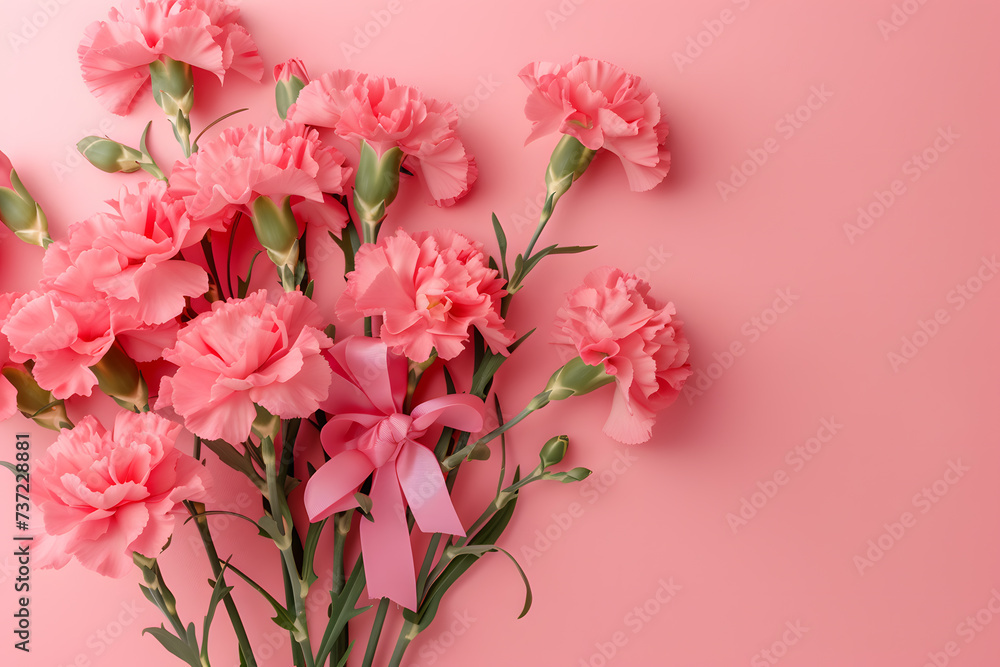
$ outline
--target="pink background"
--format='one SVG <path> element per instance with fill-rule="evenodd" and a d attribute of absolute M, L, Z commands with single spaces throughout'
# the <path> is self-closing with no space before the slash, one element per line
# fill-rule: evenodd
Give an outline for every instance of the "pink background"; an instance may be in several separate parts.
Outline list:
<path fill-rule="evenodd" d="M 995 665 L 1000 658 L 1000 586 L 997 306 L 1000 284 L 989 261 L 999 248 L 995 170 L 999 6 L 991 2 L 720 0 L 642 2 L 417 0 L 341 2 L 245 0 L 244 18 L 269 66 L 293 55 L 305 58 L 313 74 L 344 65 L 396 77 L 466 109 L 461 132 L 479 161 L 482 177 L 465 203 L 444 212 L 424 206 L 411 188 L 392 209 L 390 227 L 455 227 L 492 245 L 489 212 L 503 219 L 515 249 L 529 238 L 551 139 L 520 148 L 528 129 L 517 70 L 533 59 L 563 60 L 579 52 L 613 61 L 649 80 L 671 122 L 672 171 L 663 185 L 650 193 L 632 194 L 615 160 L 599 160 L 560 206 L 544 238 L 566 244 L 600 243 L 597 251 L 543 262 L 510 315 L 516 329 L 541 328 L 500 374 L 502 397 L 511 412 L 538 391 L 559 360 L 547 341 L 561 295 L 594 266 L 607 262 L 648 276 L 658 297 L 675 301 L 693 345 L 694 385 L 660 418 L 651 443 L 628 449 L 599 433 L 610 402 L 608 391 L 549 407 L 514 432 L 511 455 L 530 469 L 543 439 L 561 432 L 573 438 L 569 464 L 590 466 L 595 477 L 579 486 L 530 487 L 502 544 L 520 558 L 534 586 L 534 608 L 517 621 L 523 592 L 509 561 L 487 556 L 448 597 L 437 621 L 411 649 L 407 665 L 809 665 Z M 0 18 L 0 74 L 5 97 L 0 142 L 49 214 L 55 236 L 136 177 L 114 178 L 81 164 L 72 147 L 84 135 L 105 133 L 134 145 L 146 118 L 157 118 L 152 150 L 164 158 L 177 156 L 166 123 L 148 99 L 127 119 L 112 118 L 86 93 L 74 54 L 85 24 L 104 15 L 108 2 L 88 0 L 5 0 Z M 4 476 L 1 487 L 0 599 L 0 662 L 39 667 L 179 664 L 139 630 L 162 621 L 139 594 L 135 578 L 108 581 L 78 567 L 33 573 L 31 656 L 13 651 L 12 483 Z M 163 561 L 186 618 L 197 621 L 207 597 L 207 567 L 186 525 Z M 223 91 L 208 79 L 199 87 L 195 126 L 250 101 L 255 108 L 239 122 L 265 119 L 272 109 L 270 89 L 233 77 Z M 271 625 L 259 600 L 241 587 L 236 600 L 250 616 L 261 666 L 286 667 L 287 636 Z M 0 249 L 0 278 L 5 289 L 30 289 L 41 252 L 7 239 Z M 277 559 L 251 554 L 252 534 L 236 524 L 218 532 L 220 547 L 276 588 Z M 477 516 L 497 467 L 496 458 L 459 481 L 465 522 Z M 29 429 L 37 458 L 54 436 L 17 418 L 0 426 L 0 458 L 12 457 L 14 432 Z M 234 667 L 231 634 L 221 613 L 213 633 L 213 665 Z M 259 511 L 236 481 L 223 475 L 228 510 Z M 736 168 L 749 176 L 724 199 L 718 188 Z M 367 26 L 374 35 L 347 59 L 342 51 Z M 759 506 L 743 525 L 733 522 L 744 500 Z M 333 259 L 323 307 L 339 289 Z M 854 232 L 861 206 L 876 216 Z M 76 403 L 75 414 L 107 404 Z"/>

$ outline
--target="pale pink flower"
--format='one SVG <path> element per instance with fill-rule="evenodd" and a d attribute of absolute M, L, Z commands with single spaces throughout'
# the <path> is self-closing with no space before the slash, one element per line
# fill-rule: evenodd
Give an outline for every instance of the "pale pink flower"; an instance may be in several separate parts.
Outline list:
<path fill-rule="evenodd" d="M 0 374 L 0 421 L 6 420 L 17 412 L 17 406 L 16 402 L 17 394 L 16 389 L 4 376 Z M 0 329 L 6 321 L 16 295 L 11 293 L 1 293 L 0 298 Z M 0 331 L 0 370 L 10 364 L 10 354 L 9 344 L 5 335 Z"/>
<path fill-rule="evenodd" d="M 113 213 L 99 213 L 70 227 L 67 240 L 51 245 L 44 260 L 45 276 L 42 285 L 72 293 L 81 282 L 79 265 L 97 258 L 107 269 L 86 284 L 111 301 L 109 305 L 119 318 L 132 318 L 144 325 L 162 324 L 180 315 L 185 306 L 185 299 L 203 295 L 209 289 L 206 271 L 195 264 L 175 258 L 180 250 L 198 241 L 204 234 L 204 228 L 192 229 L 183 202 L 168 197 L 166 184 L 160 180 L 139 184 L 136 194 L 122 188 L 117 200 L 109 200 Z"/>
<path fill-rule="evenodd" d="M 133 567 L 132 552 L 151 557 L 158 556 L 173 532 L 177 518 L 184 513 L 182 500 L 206 502 L 210 483 L 208 473 L 195 459 L 175 448 L 181 426 L 152 413 L 139 414 L 120 411 L 110 434 L 92 415 L 85 416 L 74 429 L 63 429 L 56 440 L 32 469 L 32 501 L 41 513 L 45 531 L 39 542 L 40 553 L 35 562 L 41 567 L 61 568 L 74 558 L 87 568 L 109 577 L 124 577 Z"/>
<path fill-rule="evenodd" d="M 212 139 L 201 143 L 200 149 L 187 160 L 178 162 L 170 177 L 170 188 L 172 195 L 185 201 L 190 215 L 194 220 L 213 219 L 212 229 L 219 229 L 239 211 L 244 211 L 257 197 L 268 196 L 280 205 L 285 197 L 293 197 L 293 204 L 307 201 L 324 205 L 324 193 L 341 194 L 351 174 L 350 168 L 344 166 L 344 157 L 334 148 L 323 145 L 316 130 L 296 122 L 275 120 L 268 125 L 257 128 L 253 126 L 228 128 Z"/>
<path fill-rule="evenodd" d="M 263 63 L 256 46 L 246 30 L 237 23 L 240 9 L 225 0 L 125 0 L 120 9 L 110 9 L 108 21 L 98 21 L 89 25 L 78 49 L 78 54 L 84 79 L 91 92 L 113 113 L 121 115 L 127 114 L 137 94 L 150 78 L 149 64 L 163 57 L 168 57 L 214 74 L 222 81 L 227 71 L 234 70 L 257 82 L 262 78 Z"/>
<path fill-rule="evenodd" d="M 349 274 L 347 286 L 337 305 L 338 316 L 349 321 L 359 317 L 381 315 L 383 319 L 379 335 L 393 350 L 419 362 L 428 359 L 433 348 L 441 359 L 452 359 L 462 351 L 470 335 L 470 328 L 475 327 L 494 351 L 507 354 L 506 348 L 514 339 L 514 333 L 504 327 L 504 321 L 499 312 L 500 299 L 504 296 L 503 283 L 496 270 L 489 268 L 481 245 L 452 230 L 419 233 L 411 236 L 400 228 L 395 235 L 383 238 L 376 244 L 364 244 L 355 258 L 355 271 Z"/>
<path fill-rule="evenodd" d="M 248 438 L 256 413 L 255 403 L 281 419 L 308 417 L 328 395 L 331 371 L 321 352 L 333 344 L 325 334 L 317 306 L 300 292 L 282 293 L 275 303 L 268 302 L 268 293 L 262 290 L 251 294 L 245 298 L 213 303 L 212 310 L 201 314 L 180 330 L 176 345 L 164 353 L 164 358 L 179 367 L 175 375 L 161 379 L 156 409 L 171 406 L 193 433 L 207 439 L 222 439 L 231 443 L 240 443 Z"/>
<path fill-rule="evenodd" d="M 634 275 L 611 267 L 603 267 L 588 273 L 583 285 L 568 293 L 565 305 L 558 311 L 556 342 L 571 347 L 587 365 L 603 365 L 605 372 L 615 377 L 616 389 L 611 412 L 603 431 L 609 436 L 628 445 L 643 442 L 650 438 L 656 414 L 676 399 L 691 371 L 688 361 L 689 345 L 682 331 L 682 322 L 675 317 L 676 309 L 672 303 L 661 304 L 649 295 L 650 285 Z"/>
<path fill-rule="evenodd" d="M 422 440 L 432 426 L 446 426 L 473 433 L 483 428 L 485 406 L 481 399 L 465 394 L 444 395 L 421 402 L 408 412 L 404 411 L 408 371 L 407 359 L 392 353 L 382 340 L 353 336 L 336 344 L 329 353 L 333 373 L 330 396 L 321 407 L 331 415 L 321 434 L 322 445 L 332 459 L 320 467 L 307 482 L 302 500 L 312 522 L 359 505 L 355 495 L 364 481 L 374 473 L 370 494 L 373 521 L 362 521 L 360 532 L 369 594 L 373 597 L 387 597 L 415 611 L 418 595 L 405 509 L 408 505 L 421 531 L 466 535 L 453 506 L 438 458 Z"/>
<path fill-rule="evenodd" d="M 331 129 L 344 143 L 339 145 L 356 165 L 362 140 L 368 143 L 380 157 L 392 147 L 399 147 L 405 155 L 402 165 L 422 182 L 431 200 L 438 206 L 449 206 L 467 193 L 478 174 L 476 163 L 457 136 L 458 110 L 454 105 L 425 96 L 415 88 L 399 85 L 393 78 L 375 76 L 344 69 L 328 73 L 310 83 L 301 91 L 296 102 L 287 112 L 290 119 L 318 127 Z"/>
<path fill-rule="evenodd" d="M 533 125 L 527 142 L 555 132 L 573 136 L 590 150 L 606 149 L 621 158 L 632 191 L 650 190 L 665 177 L 670 165 L 670 152 L 663 146 L 669 129 L 663 118 L 657 97 L 641 79 L 608 62 L 577 56 L 567 63 L 534 62 L 520 71 L 520 77 L 530 90 L 524 113 Z"/>

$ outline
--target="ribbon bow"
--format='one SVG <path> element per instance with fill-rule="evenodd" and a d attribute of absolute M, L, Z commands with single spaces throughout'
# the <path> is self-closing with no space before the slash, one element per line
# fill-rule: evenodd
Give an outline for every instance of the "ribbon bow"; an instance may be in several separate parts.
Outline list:
<path fill-rule="evenodd" d="M 464 536 L 465 532 L 452 504 L 437 457 L 420 439 L 434 423 L 472 433 L 483 429 L 485 406 L 479 398 L 460 393 L 431 399 L 414 407 L 407 415 L 403 411 L 408 375 L 407 358 L 391 353 L 386 345 L 378 339 L 351 336 L 329 349 L 333 378 L 328 399 L 321 407 L 332 415 L 321 434 L 322 446 L 331 457 L 307 482 L 304 493 L 304 505 L 312 522 L 358 506 L 355 495 L 363 482 L 374 472 L 371 494 L 373 521 L 362 521 L 360 528 L 369 596 L 389 598 L 413 611 L 417 605 L 415 572 L 406 518 L 407 505 L 412 511 L 418 527 L 425 532 L 436 532 Z"/>

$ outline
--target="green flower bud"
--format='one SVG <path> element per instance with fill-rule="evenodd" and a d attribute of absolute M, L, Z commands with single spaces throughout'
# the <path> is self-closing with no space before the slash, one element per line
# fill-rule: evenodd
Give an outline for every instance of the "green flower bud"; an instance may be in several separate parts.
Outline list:
<path fill-rule="evenodd" d="M 125 352 L 120 343 L 115 342 L 101 360 L 91 368 L 98 380 L 98 386 L 106 394 L 112 398 L 122 407 L 133 412 L 143 412 L 148 410 L 148 388 L 136 364 Z"/>
<path fill-rule="evenodd" d="M 282 284 L 287 292 L 295 289 L 294 279 L 299 261 L 298 226 L 291 209 L 290 197 L 286 197 L 280 207 L 269 197 L 260 196 L 251 203 L 251 218 L 258 240 L 267 253 L 272 262 L 277 266 L 282 277 Z"/>
<path fill-rule="evenodd" d="M 569 135 L 563 135 L 552 153 L 545 177 L 547 189 L 547 199 L 551 196 L 553 208 L 560 197 L 568 191 L 573 182 L 577 180 L 583 174 L 594 158 L 596 151 L 587 148 L 577 139 Z"/>
<path fill-rule="evenodd" d="M 568 436 L 563 435 L 552 438 L 545 443 L 540 452 L 541 467 L 543 470 L 562 461 L 566 454 L 569 442 Z"/>
<path fill-rule="evenodd" d="M 6 155 L 0 152 L 0 221 L 12 231 L 20 240 L 46 248 L 52 241 L 48 233 L 47 219 L 43 211 L 24 186 Z"/>
<path fill-rule="evenodd" d="M 50 392 L 41 388 L 27 369 L 17 366 L 10 366 L 2 369 L 2 374 L 15 388 L 17 392 L 17 408 L 26 417 L 32 419 L 41 426 L 56 431 L 66 428 L 73 428 L 67 415 L 64 402 L 54 398 Z"/>
<path fill-rule="evenodd" d="M 185 149 L 185 154 L 190 155 L 191 133 L 190 114 L 193 107 L 194 93 L 193 71 L 191 65 L 163 56 L 161 60 L 154 61 L 149 65 L 154 99 L 167 116 L 173 126 L 175 135 Z"/>
<path fill-rule="evenodd" d="M 89 136 L 78 142 L 77 147 L 80 152 L 92 165 L 107 173 L 131 173 L 137 171 L 141 168 L 139 163 L 143 160 L 143 154 L 137 150 L 109 139 L 95 136 Z"/>
<path fill-rule="evenodd" d="M 547 393 L 548 400 L 562 400 L 573 396 L 586 394 L 614 381 L 614 377 L 606 372 L 603 365 L 592 366 L 585 364 L 580 357 L 576 357 L 558 370 L 552 375 L 542 395 Z"/>
<path fill-rule="evenodd" d="M 288 108 L 296 102 L 299 94 L 309 81 L 309 77 L 304 64 L 300 59 L 293 58 L 275 67 L 274 76 L 276 81 L 275 96 L 277 111 L 282 120 L 286 118 Z"/>
<path fill-rule="evenodd" d="M 394 147 L 385 152 L 382 156 L 378 156 L 373 148 L 367 142 L 362 141 L 359 163 L 355 179 L 354 202 L 364 228 L 365 242 L 374 242 L 376 229 L 386 216 L 386 209 L 397 196 L 399 187 L 399 172 L 404 155 L 399 147 Z"/>

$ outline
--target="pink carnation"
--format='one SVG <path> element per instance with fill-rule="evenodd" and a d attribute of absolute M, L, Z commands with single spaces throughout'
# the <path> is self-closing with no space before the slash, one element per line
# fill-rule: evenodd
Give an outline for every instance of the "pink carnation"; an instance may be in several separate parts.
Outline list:
<path fill-rule="evenodd" d="M 46 292 L 30 292 L 15 300 L 2 330 L 11 345 L 11 358 L 18 363 L 34 360 L 33 375 L 41 387 L 52 392 L 56 398 L 67 398 L 73 395 L 90 395 L 98 379 L 89 368 L 99 362 L 114 343 L 110 310 L 104 301 L 87 301 L 54 290 Z"/>
<path fill-rule="evenodd" d="M 663 146 L 668 132 L 668 124 L 662 117 L 657 97 L 641 79 L 608 62 L 577 56 L 565 64 L 535 62 L 520 71 L 520 77 L 530 90 L 524 113 L 533 124 L 528 142 L 554 132 L 571 135 L 591 150 L 605 149 L 620 157 L 633 191 L 647 191 L 663 180 L 670 167 L 670 152 Z"/>
<path fill-rule="evenodd" d="M 682 322 L 674 317 L 676 310 L 672 303 L 660 304 L 649 295 L 650 285 L 633 275 L 611 267 L 603 267 L 590 272 L 582 285 L 568 294 L 566 303 L 558 312 L 556 342 L 573 348 L 585 363 L 594 366 L 603 364 L 605 371 L 615 377 L 617 390 L 604 432 L 614 439 L 627 444 L 643 443 L 650 438 L 656 412 L 670 405 L 677 397 L 691 371 L 688 361 L 689 345 L 682 332 Z"/>
<path fill-rule="evenodd" d="M 181 501 L 207 501 L 208 473 L 194 458 L 176 449 L 176 442 L 181 426 L 152 413 L 137 414 L 123 411 L 118 413 L 111 434 L 89 414 L 74 429 L 64 429 L 32 470 L 32 501 L 41 512 L 46 534 L 41 537 L 36 562 L 42 567 L 61 568 L 74 557 L 85 567 L 106 576 L 123 577 L 133 568 L 132 552 L 154 557 L 158 555 L 173 532 L 176 517 L 183 513 Z"/>
<path fill-rule="evenodd" d="M 450 229 L 411 236 L 401 229 L 392 237 L 384 237 L 376 244 L 363 245 L 356 256 L 354 271 L 348 275 L 347 286 L 337 305 L 338 316 L 349 321 L 360 316 L 382 315 L 383 319 L 379 337 L 396 352 L 416 361 L 428 360 L 433 348 L 442 359 L 452 359 L 460 353 L 469 337 L 471 327 L 477 328 L 491 348 L 505 355 L 515 333 L 505 328 L 498 306 L 505 293 L 497 271 L 488 267 L 481 245 Z"/>
<path fill-rule="evenodd" d="M 164 56 L 213 73 L 222 81 L 227 71 L 234 70 L 256 81 L 262 79 L 263 63 L 256 46 L 246 30 L 237 23 L 240 9 L 223 0 L 125 0 L 120 9 L 110 9 L 108 21 L 97 21 L 88 26 L 78 49 L 78 54 L 84 79 L 91 92 L 113 113 L 121 115 L 127 114 L 137 94 L 150 78 L 148 65 Z"/>
<path fill-rule="evenodd" d="M 16 401 L 17 395 L 16 389 L 4 376 L 0 374 L 0 422 L 16 414 L 17 409 Z M 0 329 L 5 323 L 16 295 L 9 293 L 2 293 L 0 297 Z M 0 332 L 0 371 L 10 363 L 10 354 L 9 344 L 5 335 Z"/>
<path fill-rule="evenodd" d="M 223 229 L 226 222 L 260 196 L 267 196 L 279 203 L 290 196 L 315 206 L 325 206 L 323 193 L 340 194 L 352 171 L 343 164 L 344 158 L 338 151 L 321 143 L 318 132 L 299 123 L 278 120 L 264 127 L 228 128 L 211 140 L 203 143 L 198 151 L 185 162 L 177 162 L 170 179 L 171 194 L 184 200 L 192 217 L 197 220 L 214 219 L 212 229 Z"/>
<path fill-rule="evenodd" d="M 300 93 L 296 102 L 287 112 L 290 119 L 317 127 L 330 128 L 345 144 L 344 149 L 356 163 L 362 139 L 380 156 L 397 145 L 405 155 L 403 166 L 421 180 L 434 203 L 439 206 L 449 206 L 468 192 L 478 173 L 474 159 L 468 154 L 456 133 L 459 118 L 456 106 L 425 96 L 415 88 L 399 85 L 393 78 L 368 75 L 349 70 L 336 70 L 310 82 Z"/>
<path fill-rule="evenodd" d="M 180 315 L 185 306 L 185 297 L 198 297 L 208 290 L 207 273 L 200 266 L 175 258 L 181 249 L 199 240 L 204 234 L 204 228 L 192 230 L 183 202 L 169 198 L 165 182 L 154 181 L 140 184 L 134 194 L 123 188 L 118 199 L 109 201 L 114 213 L 100 213 L 70 227 L 67 240 L 52 245 L 45 256 L 44 266 L 46 277 L 42 285 L 71 293 L 81 285 L 81 264 L 96 260 L 105 269 L 82 283 L 110 301 L 110 306 L 119 318 L 132 318 L 144 325 L 162 324 Z"/>
<path fill-rule="evenodd" d="M 188 429 L 205 439 L 220 439 L 239 444 L 248 438 L 256 413 L 255 403 L 281 418 L 308 417 L 328 395 L 332 371 L 321 352 L 333 344 L 321 329 L 323 325 L 316 304 L 299 292 L 282 293 L 275 303 L 268 303 L 266 291 L 257 291 L 246 298 L 214 303 L 212 309 L 192 320 L 179 332 L 176 345 L 164 353 L 164 358 L 180 367 L 174 375 L 161 380 L 156 409 L 171 406 L 183 419 Z"/>

